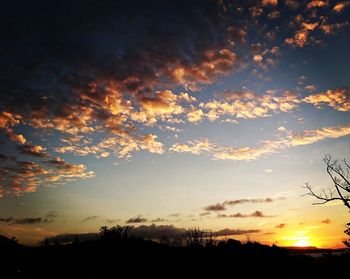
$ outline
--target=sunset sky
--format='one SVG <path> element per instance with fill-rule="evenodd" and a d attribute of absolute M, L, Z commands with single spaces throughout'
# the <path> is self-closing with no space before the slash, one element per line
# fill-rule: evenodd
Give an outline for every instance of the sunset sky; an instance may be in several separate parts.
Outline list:
<path fill-rule="evenodd" d="M 0 234 L 17 237 L 21 243 L 36 244 L 45 237 L 66 233 L 96 232 L 101 225 L 164 226 L 172 225 L 177 228 L 200 228 L 245 241 L 250 240 L 286 246 L 342 247 L 345 225 L 349 220 L 349 212 L 342 204 L 312 205 L 315 201 L 303 187 L 308 181 L 317 190 L 333 186 L 322 160 L 327 153 L 338 159 L 350 158 L 350 25 L 350 1 L 315 0 L 209 1 L 90 1 L 76 0 L 72 1 L 9 1 L 1 7 L 0 82 Z"/>

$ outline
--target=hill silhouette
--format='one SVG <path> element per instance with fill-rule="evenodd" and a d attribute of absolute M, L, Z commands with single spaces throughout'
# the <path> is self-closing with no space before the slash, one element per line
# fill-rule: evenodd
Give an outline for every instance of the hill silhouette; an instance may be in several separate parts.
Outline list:
<path fill-rule="evenodd" d="M 345 253 L 336 256 L 328 255 L 319 258 L 315 258 L 296 253 L 291 253 L 288 249 L 251 242 L 244 243 L 231 239 L 223 241 L 211 242 L 206 240 L 197 242 L 189 242 L 183 246 L 171 244 L 164 244 L 138 237 L 129 236 L 127 232 L 119 227 L 112 230 L 105 227 L 101 232 L 98 238 L 94 240 L 80 241 L 78 237 L 72 242 L 63 244 L 44 241 L 40 247 L 29 247 L 16 244 L 12 240 L 1 237 L 1 244 L 7 247 L 4 251 L 1 245 L 0 265 L 0 278 L 65 278 L 69 277 L 86 278 L 101 278 L 107 276 L 114 278 L 127 274 L 131 276 L 156 277 L 191 276 L 196 277 L 219 276 L 240 277 L 239 274 L 249 277 L 254 276 L 268 276 L 268 278 L 294 278 L 301 275 L 322 278 L 347 270 L 348 264 L 350 259 L 349 254 Z"/>

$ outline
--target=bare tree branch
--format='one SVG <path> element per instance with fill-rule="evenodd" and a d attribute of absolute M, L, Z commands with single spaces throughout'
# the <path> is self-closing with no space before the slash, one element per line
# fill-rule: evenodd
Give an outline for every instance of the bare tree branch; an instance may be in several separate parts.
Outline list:
<path fill-rule="evenodd" d="M 338 160 L 332 159 L 331 155 L 327 155 L 324 157 L 324 161 L 326 164 L 326 170 L 328 174 L 332 180 L 334 185 L 334 189 L 329 188 L 327 193 L 325 189 L 321 189 L 321 191 L 319 194 L 315 193 L 312 187 L 306 182 L 305 187 L 308 191 L 307 195 L 312 196 L 321 201 L 312 204 L 318 205 L 327 203 L 333 201 L 338 200 L 342 201 L 345 206 L 350 209 L 350 185 L 349 180 L 350 167 L 348 163 L 347 163 L 345 159 L 342 161 L 344 164 L 344 168 L 340 163 L 339 165 Z"/>

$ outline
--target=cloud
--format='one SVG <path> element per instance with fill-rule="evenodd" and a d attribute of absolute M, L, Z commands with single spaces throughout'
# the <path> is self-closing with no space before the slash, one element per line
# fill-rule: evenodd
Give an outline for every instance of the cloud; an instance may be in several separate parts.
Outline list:
<path fill-rule="evenodd" d="M 47 223 L 50 221 L 46 218 L 36 217 L 18 218 L 10 217 L 5 217 L 7 218 L 0 217 L 0 222 L 8 223 L 13 224 L 28 225 L 40 223 Z"/>
<path fill-rule="evenodd" d="M 251 204 L 264 203 L 271 203 L 277 200 L 283 200 L 286 198 L 282 197 L 278 197 L 280 198 L 268 198 L 248 199 L 244 199 L 228 200 L 221 203 L 219 203 L 212 205 L 207 206 L 203 209 L 209 212 L 214 212 L 223 211 L 227 210 L 227 206 L 235 206 L 237 205 L 251 203 Z M 260 211 L 256 211 L 250 215 L 246 215 L 239 213 L 230 215 L 224 214 L 220 214 L 217 216 L 222 217 L 231 217 L 235 218 L 242 217 L 240 218 L 249 217 L 269 217 L 267 216 L 263 216 L 262 212 Z"/>
<path fill-rule="evenodd" d="M 84 217 L 83 222 L 87 222 L 92 221 L 100 217 L 98 216 L 89 216 L 85 218 Z"/>
<path fill-rule="evenodd" d="M 349 88 L 345 88 L 341 89 L 332 89 L 316 94 L 310 95 L 304 98 L 303 101 L 307 103 L 312 104 L 318 107 L 320 107 L 323 105 L 327 105 L 339 111 L 350 111 L 350 92 Z"/>
<path fill-rule="evenodd" d="M 227 229 L 224 229 L 217 231 L 214 232 L 214 235 L 221 236 L 227 236 L 240 235 L 244 235 L 257 233 L 261 232 L 260 230 L 256 229 L 250 229 L 246 230 L 238 229 L 231 229 L 225 228 Z"/>
<path fill-rule="evenodd" d="M 310 144 L 327 139 L 331 139 L 338 138 L 350 135 L 350 125 L 340 125 L 333 127 L 326 127 L 314 130 L 306 130 L 301 133 L 290 133 L 278 139 L 263 141 L 260 146 L 254 147 L 243 147 L 221 146 L 214 143 L 207 139 L 189 141 L 185 144 L 181 143 L 176 143 L 169 148 L 169 151 L 180 153 L 191 153 L 197 155 L 204 153 L 211 155 L 213 159 L 220 160 L 232 160 L 236 161 L 243 160 L 254 160 L 264 155 L 278 152 L 278 151 L 293 147 Z"/>
<path fill-rule="evenodd" d="M 225 205 L 232 206 L 233 206 L 241 204 L 250 203 L 256 204 L 257 203 L 271 203 L 275 201 L 276 200 L 280 200 L 285 198 L 282 197 L 280 198 L 275 199 L 271 198 L 247 199 L 246 199 L 228 200 L 222 203 Z"/>
<path fill-rule="evenodd" d="M 324 224 L 330 224 L 331 222 L 331 220 L 329 219 L 326 219 L 319 221 Z"/>
<path fill-rule="evenodd" d="M 143 223 L 148 221 L 147 219 L 140 216 L 132 218 L 131 218 L 126 221 L 126 223 Z"/>
<path fill-rule="evenodd" d="M 262 4 L 265 6 L 271 5 L 274 6 L 278 4 L 278 0 L 262 0 Z"/>
<path fill-rule="evenodd" d="M 54 184 L 63 184 L 76 179 L 86 179 L 91 178 L 95 175 L 93 171 L 87 171 L 85 165 L 81 164 L 75 165 L 69 163 L 58 157 L 39 163 L 28 161 L 19 161 L 15 160 L 10 162 L 9 165 L 0 166 L 0 190 L 2 190 L 3 194 L 12 194 L 18 196 L 28 193 L 35 192 L 39 186 L 46 186 Z"/>
<path fill-rule="evenodd" d="M 217 76 L 228 74 L 238 67 L 237 56 L 234 49 L 244 40 L 246 33 L 238 18 L 230 16 L 225 5 L 212 1 L 207 1 L 199 6 L 196 0 L 176 4 L 169 1 L 155 1 L 150 9 L 134 3 L 89 3 L 80 8 L 80 1 L 73 1 L 64 8 L 59 4 L 23 4 L 19 10 L 10 3 L 6 5 L 8 13 L 2 20 L 1 26 L 8 47 L 2 49 L 3 59 L 3 68 L 7 68 L 6 72 L 2 73 L 0 98 L 5 111 L 1 112 L 0 127 L 6 126 L 10 133 L 13 126 L 28 126 L 35 129 L 74 135 L 83 135 L 99 132 L 126 135 L 133 139 L 143 138 L 136 126 L 139 122 L 150 126 L 160 121 L 176 121 L 171 118 L 185 111 L 180 103 L 191 103 L 196 99 L 184 92 L 176 94 L 167 89 L 181 85 L 187 89 L 197 90 L 199 85 L 212 83 Z M 10 134 L 12 139 L 24 144 L 26 141 L 24 135 Z M 195 115 L 189 113 L 189 121 L 197 121 L 199 114 Z M 90 21 L 99 22 L 91 29 Z M 78 18 L 74 12 L 77 8 L 81 12 Z M 7 24 L 14 19 L 15 24 Z M 67 152 L 69 147 L 60 151 Z M 39 38 L 46 38 L 45 43 Z"/>
<path fill-rule="evenodd" d="M 204 103 L 203 101 L 199 106 L 204 110 L 205 114 L 210 121 L 214 121 L 220 117 L 227 115 L 233 116 L 237 118 L 250 119 L 261 117 L 267 117 L 274 113 L 291 111 L 297 107 L 300 101 L 297 94 L 287 91 L 280 95 L 270 94 L 261 95 L 261 96 L 249 91 L 238 92 L 236 91 L 231 92 L 226 90 L 223 95 L 222 100 L 217 99 Z"/>
<path fill-rule="evenodd" d="M 0 153 L 0 163 L 1 161 L 5 161 L 9 158 L 5 155 Z"/>
<path fill-rule="evenodd" d="M 44 151 L 47 149 L 39 145 L 35 145 L 25 144 L 23 145 L 17 147 L 17 148 L 20 152 L 20 153 L 36 157 L 41 158 L 47 158 L 51 156 L 46 152 Z"/>
<path fill-rule="evenodd" d="M 17 134 L 13 132 L 13 127 L 19 124 L 21 120 L 22 117 L 19 115 L 11 113 L 6 111 L 2 111 L 0 115 L 0 131 L 3 131 L 11 141 L 17 142 L 21 144 L 25 144 L 27 141 L 25 137 L 21 134 Z"/>
<path fill-rule="evenodd" d="M 54 219 L 58 217 L 59 215 L 57 211 L 52 211 L 48 212 L 45 216 L 45 218 L 50 219 Z"/>
<path fill-rule="evenodd" d="M 328 0 L 314 0 L 310 1 L 307 5 L 308 10 L 309 9 L 316 8 L 324 7 L 328 6 Z"/>
<path fill-rule="evenodd" d="M 287 224 L 283 223 L 276 225 L 275 228 L 281 229 L 285 228 Z"/>
<path fill-rule="evenodd" d="M 205 210 L 210 211 L 222 211 L 226 210 L 225 206 L 221 204 L 216 204 L 214 205 L 210 205 L 204 208 Z"/>
<path fill-rule="evenodd" d="M 272 217 L 274 216 L 270 216 L 264 215 L 265 214 L 261 211 L 254 211 L 253 213 L 247 214 L 238 213 L 232 214 L 218 214 L 218 217 L 221 218 L 259 218 Z"/>
<path fill-rule="evenodd" d="M 350 2 L 348 1 L 341 1 L 337 3 L 336 3 L 332 9 L 334 9 L 332 10 L 338 13 L 342 12 L 348 5 L 349 7 Z"/>

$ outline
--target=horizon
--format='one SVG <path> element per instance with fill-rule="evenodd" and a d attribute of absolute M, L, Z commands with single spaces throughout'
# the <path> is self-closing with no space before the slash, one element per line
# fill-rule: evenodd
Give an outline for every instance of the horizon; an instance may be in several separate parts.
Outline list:
<path fill-rule="evenodd" d="M 75 0 L 68 3 L 49 1 L 4 3 L 0 22 L 4 43 L 0 48 L 1 73 L 0 78 L 0 235 L 16 237 L 20 243 L 34 245 L 45 238 L 68 233 L 79 234 L 96 230 L 102 226 L 173 226 L 177 231 L 197 227 L 207 231 L 232 233 L 233 238 L 242 241 L 250 240 L 269 245 L 297 247 L 337 248 L 344 247 L 345 227 L 349 220 L 349 211 L 340 200 L 317 205 L 318 200 L 309 194 L 306 182 L 318 193 L 334 185 L 323 160 L 329 153 L 333 159 L 350 161 L 350 51 L 350 1 L 316 0 L 189 1 L 176 3 L 171 1 L 113 1 L 89 2 Z"/>

